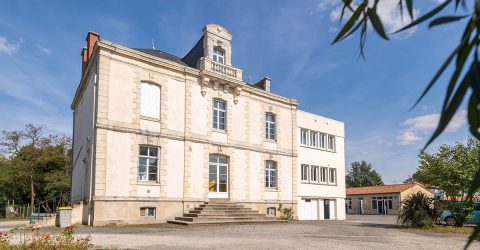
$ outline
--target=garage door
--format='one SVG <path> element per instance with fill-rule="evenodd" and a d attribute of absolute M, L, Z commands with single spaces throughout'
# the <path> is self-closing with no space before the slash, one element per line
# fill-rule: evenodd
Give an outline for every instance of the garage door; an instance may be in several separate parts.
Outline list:
<path fill-rule="evenodd" d="M 302 199 L 302 208 L 300 216 L 299 214 L 300 219 L 305 220 L 318 220 L 318 200 L 314 199 Z"/>

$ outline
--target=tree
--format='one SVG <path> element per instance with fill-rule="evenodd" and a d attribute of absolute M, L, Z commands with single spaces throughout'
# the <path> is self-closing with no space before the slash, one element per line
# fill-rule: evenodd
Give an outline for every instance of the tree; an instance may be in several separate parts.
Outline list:
<path fill-rule="evenodd" d="M 375 186 L 384 185 L 381 176 L 373 168 L 371 164 L 364 161 L 359 162 L 354 162 L 351 164 L 351 168 L 348 172 L 346 176 L 346 187 L 354 187 Z"/>
<path fill-rule="evenodd" d="M 478 155 L 480 155 L 480 143 L 476 140 L 472 138 L 468 138 L 466 144 L 458 143 L 452 146 L 448 145 L 441 145 L 436 153 L 431 154 L 424 152 L 420 152 L 420 165 L 414 175 L 414 179 L 422 183 L 431 188 L 439 189 L 443 190 L 446 196 L 451 198 L 460 197 L 464 200 L 470 188 L 470 184 L 473 180 L 479 163 Z"/>
<path fill-rule="evenodd" d="M 470 127 L 470 132 L 476 139 L 480 140 L 480 66 L 478 56 L 478 48 L 480 44 L 480 0 L 447 0 L 439 2 L 437 6 L 420 17 L 414 18 L 414 0 L 398 0 L 398 12 L 403 17 L 407 12 L 412 22 L 394 33 L 402 32 L 427 21 L 436 16 L 448 6 L 453 6 L 454 15 L 440 16 L 429 23 L 429 28 L 444 24 L 451 23 L 464 19 L 468 19 L 462 35 L 457 46 L 452 51 L 428 84 L 412 108 L 416 106 L 430 90 L 455 58 L 454 70 L 451 76 L 443 102 L 437 127 L 423 149 L 429 145 L 443 132 L 462 103 L 466 95 L 470 93 L 468 105 L 468 120 Z M 385 31 L 381 18 L 377 15 L 377 7 L 380 0 L 342 0 L 343 6 L 341 13 L 341 19 L 348 18 L 332 43 L 336 43 L 350 36 L 356 32 L 360 31 L 360 55 L 364 58 L 364 48 L 368 31 L 372 30 L 385 40 L 389 40 L 389 36 Z M 474 177 L 469 185 L 468 195 L 471 199 L 474 193 L 480 186 L 480 165 L 478 165 Z M 478 225 L 468 240 L 466 247 L 470 245 L 480 233 L 480 225 Z M 472 9 L 467 8 L 467 2 L 471 3 Z M 470 66 L 465 65 L 469 60 Z M 458 12 L 463 12 L 459 16 Z"/>
<path fill-rule="evenodd" d="M 44 128 L 28 124 L 23 130 L 17 131 L 2 131 L 2 136 L 0 140 L 0 145 L 4 154 L 1 164 L 2 170 L 0 177 L 0 188 L 4 191 L 4 195 L 9 199 L 14 199 L 25 204 L 29 199 L 31 209 L 35 206 L 35 200 L 44 200 L 58 196 L 68 197 L 70 187 L 71 161 L 71 151 L 70 138 L 46 134 Z"/>
<path fill-rule="evenodd" d="M 415 194 L 410 195 L 406 199 L 402 201 L 401 211 L 397 217 L 397 223 L 403 226 L 421 228 L 430 228 L 434 226 L 434 222 L 438 215 L 436 210 L 433 205 L 434 199 L 429 197 L 420 191 Z"/>

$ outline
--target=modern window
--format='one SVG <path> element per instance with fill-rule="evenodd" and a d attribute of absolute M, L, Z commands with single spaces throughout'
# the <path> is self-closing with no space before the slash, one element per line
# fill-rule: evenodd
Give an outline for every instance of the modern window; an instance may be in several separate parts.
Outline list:
<path fill-rule="evenodd" d="M 350 210 L 352 209 L 352 198 L 346 198 L 347 209 Z"/>
<path fill-rule="evenodd" d="M 317 133 L 314 131 L 310 131 L 309 136 L 310 134 L 310 144 L 308 145 L 315 147 L 317 146 Z"/>
<path fill-rule="evenodd" d="M 149 83 L 143 82 L 141 84 L 141 115 L 147 117 L 158 119 L 160 118 L 160 87 L 157 85 Z"/>
<path fill-rule="evenodd" d="M 273 161 L 267 160 L 266 162 L 265 175 L 266 187 L 269 188 L 277 188 L 277 165 L 275 161 Z"/>
<path fill-rule="evenodd" d="M 328 135 L 328 149 L 331 150 L 335 150 L 335 137 L 332 135 Z"/>
<path fill-rule="evenodd" d="M 276 208 L 274 207 L 270 207 L 268 208 L 267 209 L 267 216 L 270 217 L 276 217 Z"/>
<path fill-rule="evenodd" d="M 214 47 L 213 50 L 213 59 L 214 61 L 219 63 L 224 64 L 225 58 L 224 54 L 224 50 L 218 47 Z"/>
<path fill-rule="evenodd" d="M 326 147 L 326 134 L 323 133 L 319 133 L 319 147 L 325 149 Z"/>
<path fill-rule="evenodd" d="M 393 203 L 391 199 L 389 199 L 388 202 L 388 209 L 393 209 Z"/>
<path fill-rule="evenodd" d="M 266 139 L 275 140 L 276 136 L 276 118 L 274 114 L 270 113 L 266 113 L 265 119 L 266 121 L 266 127 L 265 125 L 266 133 Z"/>
<path fill-rule="evenodd" d="M 376 210 L 377 208 L 377 201 L 376 197 L 373 197 L 372 200 L 372 209 Z"/>
<path fill-rule="evenodd" d="M 328 181 L 328 177 L 327 174 L 328 168 L 324 167 L 323 166 L 320 170 L 320 182 L 325 183 L 329 182 Z"/>
<path fill-rule="evenodd" d="M 309 165 L 303 164 L 301 166 L 301 180 L 304 181 L 308 181 L 308 177 Z"/>
<path fill-rule="evenodd" d="M 139 158 L 138 181 L 158 181 L 158 148 L 156 147 L 140 146 L 139 154 Z"/>
<path fill-rule="evenodd" d="M 301 129 L 301 137 L 300 139 L 301 145 L 307 145 L 307 138 L 308 130 L 304 129 Z"/>
<path fill-rule="evenodd" d="M 329 183 L 334 184 L 336 183 L 336 169 L 334 168 L 330 168 L 329 171 Z"/>
<path fill-rule="evenodd" d="M 214 99 L 213 102 L 213 128 L 223 130 L 225 130 L 226 126 L 226 102 L 222 101 L 223 100 Z"/>
<path fill-rule="evenodd" d="M 156 216 L 156 208 L 150 207 L 141 207 L 140 210 L 140 216 L 142 217 L 151 218 L 155 218 Z"/>
<path fill-rule="evenodd" d="M 318 166 L 313 166 L 312 164 L 311 168 L 311 172 L 310 181 L 313 182 L 318 182 L 319 168 Z"/>

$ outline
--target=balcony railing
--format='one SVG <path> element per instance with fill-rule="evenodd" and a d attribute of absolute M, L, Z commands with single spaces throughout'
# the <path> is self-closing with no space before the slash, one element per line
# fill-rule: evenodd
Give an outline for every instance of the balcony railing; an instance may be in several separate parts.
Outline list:
<path fill-rule="evenodd" d="M 199 64 L 199 69 L 202 70 L 207 70 L 220 74 L 224 76 L 235 78 L 239 80 L 242 80 L 242 70 L 234 68 L 230 66 L 223 64 L 215 62 L 214 61 L 204 57 L 200 59 Z"/>

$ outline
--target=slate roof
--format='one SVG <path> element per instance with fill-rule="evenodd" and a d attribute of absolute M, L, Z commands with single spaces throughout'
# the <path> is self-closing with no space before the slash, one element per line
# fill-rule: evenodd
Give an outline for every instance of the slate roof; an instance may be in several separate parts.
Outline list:
<path fill-rule="evenodd" d="M 346 188 L 346 195 L 358 195 L 377 194 L 398 193 L 402 192 L 416 185 L 419 185 L 416 183 L 408 183 L 404 184 L 400 184 L 388 185 L 378 186 L 362 187 Z"/>
<path fill-rule="evenodd" d="M 152 49 L 133 48 L 132 49 L 157 57 L 174 62 L 180 64 L 184 66 L 190 66 L 184 62 L 180 57 L 158 50 L 154 49 Z"/>

